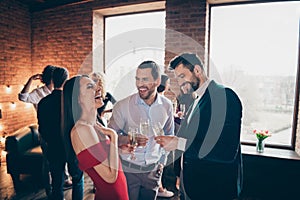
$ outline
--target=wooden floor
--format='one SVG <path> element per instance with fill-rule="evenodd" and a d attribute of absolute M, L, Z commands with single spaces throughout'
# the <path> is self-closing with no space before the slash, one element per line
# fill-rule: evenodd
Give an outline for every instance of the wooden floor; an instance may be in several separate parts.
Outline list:
<path fill-rule="evenodd" d="M 6 169 L 6 163 L 2 162 L 0 166 L 0 200 L 47 200 L 46 192 L 42 188 L 31 176 L 27 175 L 21 175 L 22 185 L 22 191 L 16 195 L 13 186 L 12 180 Z M 84 190 L 84 200 L 94 200 L 93 185 L 92 180 L 85 173 Z M 175 189 L 173 181 L 166 181 L 165 186 L 168 190 L 172 190 L 175 194 L 172 198 L 157 198 L 157 200 L 180 200 L 180 199 Z M 72 189 L 68 189 L 64 191 L 65 199 L 67 200 L 71 200 Z M 263 199 L 249 198 L 244 197 L 240 200 L 261 200 Z M 173 180 L 169 176 L 166 180 Z M 173 174 L 171 173 L 165 173 L 168 174 Z"/>
<path fill-rule="evenodd" d="M 0 170 L 0 199 L 3 200 L 46 200 L 47 198 L 45 191 L 42 189 L 41 184 L 36 182 L 31 176 L 27 175 L 21 175 L 22 185 L 22 191 L 19 192 L 21 193 L 15 194 L 12 181 L 10 174 L 7 174 L 6 165 L 6 163 L 1 163 Z M 93 184 L 90 178 L 86 175 L 85 174 L 85 179 L 84 186 L 85 184 L 84 193 L 84 200 L 89 200 L 94 199 L 94 195 L 92 191 L 93 187 Z M 72 190 L 68 189 L 64 191 L 65 199 L 67 200 L 71 200 Z"/>
<path fill-rule="evenodd" d="M 10 174 L 7 174 L 6 165 L 5 161 L 4 163 L 1 163 L 0 170 L 0 200 L 47 200 L 47 197 L 45 191 L 41 188 L 40 184 L 35 181 L 31 176 L 27 175 L 23 175 L 21 176 L 22 184 L 22 191 L 16 195 L 13 186 L 12 180 L 10 176 Z M 90 178 L 85 174 L 84 191 L 84 200 L 92 200 L 94 199 L 94 195 L 92 190 L 93 188 L 93 184 Z M 64 191 L 65 199 L 67 200 L 71 200 L 71 197 L 72 189 L 69 189 Z M 179 198 L 176 194 L 174 197 L 170 198 L 158 198 L 158 200 L 160 199 L 179 200 Z"/>

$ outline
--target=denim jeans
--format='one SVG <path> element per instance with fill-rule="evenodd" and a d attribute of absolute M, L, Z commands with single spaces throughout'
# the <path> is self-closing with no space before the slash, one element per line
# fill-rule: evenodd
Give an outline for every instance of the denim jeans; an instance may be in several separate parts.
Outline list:
<path fill-rule="evenodd" d="M 58 200 L 63 200 L 64 198 L 63 188 L 64 176 L 64 168 L 65 162 L 61 162 L 49 161 L 50 170 L 51 174 L 52 182 L 52 191 L 51 198 L 49 199 Z"/>
<path fill-rule="evenodd" d="M 72 200 L 82 200 L 84 195 L 84 179 L 83 172 L 79 169 L 78 164 L 78 160 L 75 158 L 67 162 L 68 170 L 72 178 Z"/>
<path fill-rule="evenodd" d="M 51 189 L 50 174 L 49 163 L 47 157 L 47 146 L 45 141 L 41 138 L 40 137 L 40 141 L 43 155 L 42 174 L 42 178 L 43 186 L 45 189 L 47 196 L 49 196 L 51 194 L 52 188 Z"/>

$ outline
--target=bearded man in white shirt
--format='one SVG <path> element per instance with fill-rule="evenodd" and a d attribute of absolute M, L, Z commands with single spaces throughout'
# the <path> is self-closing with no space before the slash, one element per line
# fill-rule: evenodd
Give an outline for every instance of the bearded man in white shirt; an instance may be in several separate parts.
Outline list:
<path fill-rule="evenodd" d="M 163 167 L 166 163 L 167 156 L 167 152 L 163 151 L 154 139 L 154 125 L 159 122 L 165 135 L 174 135 L 173 107 L 171 101 L 157 92 L 157 88 L 160 84 L 161 80 L 160 81 L 161 74 L 158 64 L 152 61 L 144 61 L 137 67 L 135 80 L 138 92 L 124 99 L 117 102 L 114 106 L 112 116 L 108 126 L 116 130 L 119 134 L 119 146 L 122 145 L 121 140 L 126 144 L 129 142 L 128 133 L 130 128 L 137 129 L 140 125 L 140 120 L 143 119 L 149 122 L 148 133 L 142 137 L 139 137 L 138 142 L 140 147 L 137 147 L 134 152 L 134 159 L 132 159 L 132 155 L 124 153 L 120 155 L 122 160 L 123 168 L 127 181 L 129 196 L 130 200 L 155 200 L 157 196 L 159 184 L 161 180 L 161 176 Z"/>

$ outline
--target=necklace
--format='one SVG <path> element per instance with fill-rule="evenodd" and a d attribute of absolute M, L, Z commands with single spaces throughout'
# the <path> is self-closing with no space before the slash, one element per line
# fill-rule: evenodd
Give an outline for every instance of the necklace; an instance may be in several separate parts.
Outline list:
<path fill-rule="evenodd" d="M 93 126 L 95 125 L 95 121 L 93 124 L 92 122 L 80 119 L 77 121 L 79 123 L 88 125 Z"/>

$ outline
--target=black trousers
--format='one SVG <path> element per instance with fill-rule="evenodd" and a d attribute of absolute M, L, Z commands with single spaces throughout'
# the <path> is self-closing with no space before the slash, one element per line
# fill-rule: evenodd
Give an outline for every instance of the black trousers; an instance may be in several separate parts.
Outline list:
<path fill-rule="evenodd" d="M 218 163 L 209 161 L 197 160 L 195 161 L 185 160 L 183 164 L 182 178 L 183 184 L 183 188 L 186 194 L 186 199 L 195 199 L 224 200 L 230 200 L 234 199 L 238 197 L 238 169 L 238 165 L 235 163 Z"/>

